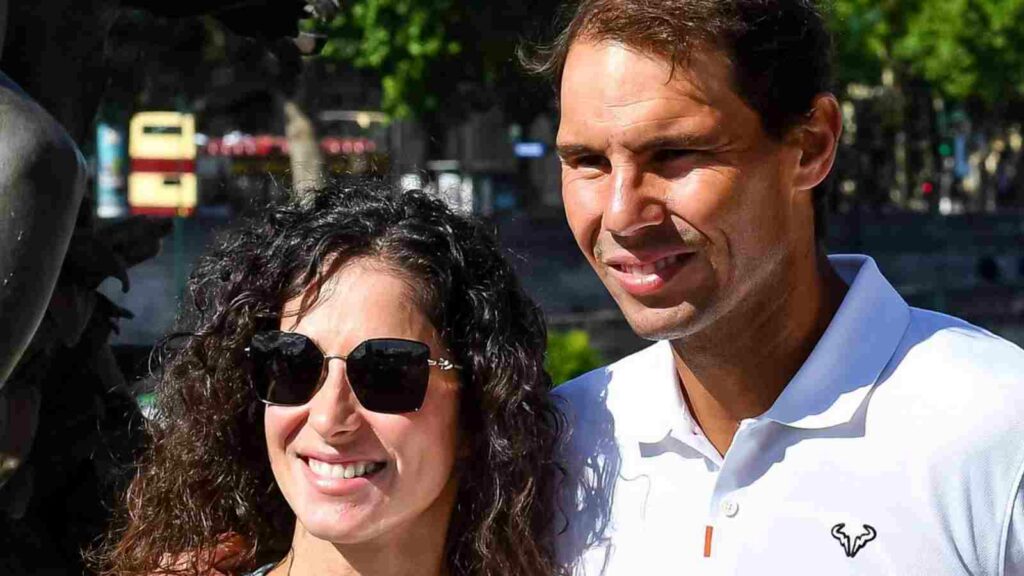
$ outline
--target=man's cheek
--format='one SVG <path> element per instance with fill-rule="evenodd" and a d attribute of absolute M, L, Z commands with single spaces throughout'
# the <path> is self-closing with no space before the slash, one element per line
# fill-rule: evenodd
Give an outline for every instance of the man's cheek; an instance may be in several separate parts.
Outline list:
<path fill-rule="evenodd" d="M 597 239 L 600 232 L 601 216 L 600 212 L 595 212 L 579 205 L 573 205 L 565 204 L 567 221 L 578 246 L 588 259 L 594 259 Z"/>

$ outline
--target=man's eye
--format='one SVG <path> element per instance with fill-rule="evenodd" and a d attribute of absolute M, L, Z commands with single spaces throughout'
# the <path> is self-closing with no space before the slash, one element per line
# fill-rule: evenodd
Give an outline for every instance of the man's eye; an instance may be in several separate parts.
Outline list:
<path fill-rule="evenodd" d="M 569 163 L 574 167 L 579 168 L 585 168 L 602 169 L 608 166 L 608 161 L 605 157 L 596 155 L 588 155 L 575 158 Z"/>
<path fill-rule="evenodd" d="M 669 162 L 691 156 L 694 154 L 694 150 L 680 149 L 666 149 L 664 150 L 660 150 L 654 153 L 653 158 L 654 161 L 660 163 Z"/>

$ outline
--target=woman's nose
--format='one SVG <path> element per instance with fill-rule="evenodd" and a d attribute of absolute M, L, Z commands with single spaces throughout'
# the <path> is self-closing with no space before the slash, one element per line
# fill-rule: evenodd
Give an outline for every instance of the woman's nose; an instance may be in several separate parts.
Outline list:
<path fill-rule="evenodd" d="M 362 417 L 357 399 L 346 377 L 344 360 L 329 360 L 325 381 L 309 403 L 308 423 L 325 439 L 344 434 L 358 429 L 362 422 Z"/>

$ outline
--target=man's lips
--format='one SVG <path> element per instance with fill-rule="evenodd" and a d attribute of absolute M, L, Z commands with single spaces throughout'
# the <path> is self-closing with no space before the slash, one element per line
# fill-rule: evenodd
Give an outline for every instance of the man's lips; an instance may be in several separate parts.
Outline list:
<path fill-rule="evenodd" d="M 693 252 L 677 252 L 673 253 L 641 257 L 631 254 L 614 255 L 603 260 L 609 271 L 609 275 L 627 292 L 635 296 L 644 296 L 653 294 L 659 291 L 680 271 L 692 260 Z"/>
<path fill-rule="evenodd" d="M 679 263 L 682 258 L 686 256 L 686 253 L 675 253 L 671 254 L 663 255 L 652 257 L 640 258 L 630 255 L 626 255 L 615 257 L 610 257 L 605 260 L 605 264 L 618 270 L 625 273 L 637 275 L 649 275 Z"/>
<path fill-rule="evenodd" d="M 676 257 L 680 257 L 698 251 L 698 247 L 680 246 L 660 248 L 626 248 L 615 246 L 608 248 L 600 246 L 595 246 L 594 253 L 603 264 L 616 267 L 654 265 L 661 261 L 670 260 Z"/>

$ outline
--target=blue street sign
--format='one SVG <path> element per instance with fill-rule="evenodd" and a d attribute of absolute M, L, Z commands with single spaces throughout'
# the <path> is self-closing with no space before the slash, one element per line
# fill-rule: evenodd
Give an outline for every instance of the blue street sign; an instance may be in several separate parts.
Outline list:
<path fill-rule="evenodd" d="M 514 149 L 515 155 L 520 158 L 540 158 L 544 157 L 546 150 L 544 143 L 532 141 L 515 142 Z"/>

